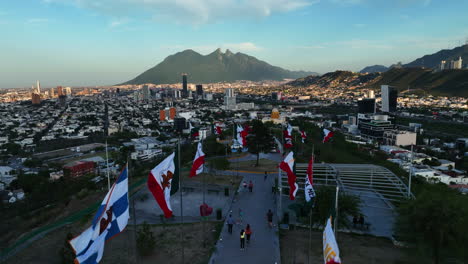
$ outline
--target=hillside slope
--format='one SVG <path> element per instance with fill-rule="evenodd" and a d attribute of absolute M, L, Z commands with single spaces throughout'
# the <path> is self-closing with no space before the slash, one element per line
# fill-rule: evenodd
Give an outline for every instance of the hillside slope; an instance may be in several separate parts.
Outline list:
<path fill-rule="evenodd" d="M 253 81 L 272 80 L 294 79 L 313 74 L 313 72 L 293 71 L 286 70 L 269 64 L 254 57 L 241 53 L 233 53 L 228 50 L 223 54 L 218 48 L 216 51 L 205 56 L 198 53 L 192 50 L 186 50 L 169 56 L 156 66 L 146 71 L 124 84 L 142 84 L 146 83 L 165 84 L 177 83 L 181 82 L 181 74 L 184 73 L 188 74 L 188 80 L 193 83 L 228 82 L 239 80 L 249 80 Z"/>

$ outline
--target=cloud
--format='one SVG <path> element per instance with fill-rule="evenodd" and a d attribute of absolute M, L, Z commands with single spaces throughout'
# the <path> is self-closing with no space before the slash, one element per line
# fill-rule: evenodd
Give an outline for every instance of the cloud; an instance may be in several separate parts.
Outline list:
<path fill-rule="evenodd" d="M 319 2 L 319 0 L 42 0 L 47 4 L 58 3 L 67 4 L 71 4 L 107 15 L 117 17 L 146 16 L 158 21 L 197 24 L 203 24 L 232 19 L 253 18 L 260 18 L 267 17 L 275 13 L 288 12 L 301 9 Z"/>
<path fill-rule="evenodd" d="M 353 4 L 360 4 L 364 2 L 366 0 L 331 0 L 332 3 L 344 5 Z"/>
<path fill-rule="evenodd" d="M 41 24 L 49 22 L 49 19 L 45 18 L 29 18 L 31 19 L 27 19 L 26 22 L 28 24 Z"/>
<path fill-rule="evenodd" d="M 387 2 L 388 4 L 388 0 L 328 0 L 335 4 L 344 5 L 348 5 L 367 4 L 379 4 L 383 2 Z M 425 7 L 431 4 L 432 0 L 393 0 L 397 6 L 402 7 L 403 7 L 414 5 L 422 5 Z"/>
<path fill-rule="evenodd" d="M 352 25 L 357 28 L 362 28 L 368 26 L 365 24 L 361 23 L 357 23 Z"/>
<path fill-rule="evenodd" d="M 109 25 L 110 28 L 114 28 L 119 27 L 128 23 L 129 22 L 128 19 L 124 18 L 126 19 L 117 19 L 110 22 Z"/>

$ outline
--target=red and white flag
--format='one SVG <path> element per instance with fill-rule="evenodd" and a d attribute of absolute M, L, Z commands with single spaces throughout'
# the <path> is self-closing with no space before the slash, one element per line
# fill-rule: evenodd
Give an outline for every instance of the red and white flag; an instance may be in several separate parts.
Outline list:
<path fill-rule="evenodd" d="M 289 123 L 283 133 L 285 142 L 284 144 L 285 148 L 291 148 L 293 146 L 292 139 L 292 127 Z"/>
<path fill-rule="evenodd" d="M 339 256 L 339 250 L 333 230 L 331 226 L 331 218 L 327 219 L 327 223 L 323 233 L 323 245 L 324 263 L 327 264 L 340 264 L 341 260 Z"/>
<path fill-rule="evenodd" d="M 147 184 L 149 189 L 162 210 L 166 218 L 170 218 L 172 215 L 172 211 L 170 201 L 170 194 L 172 185 L 172 181 L 175 171 L 175 165 L 174 161 L 175 153 L 173 153 L 164 160 L 154 168 L 150 172 L 148 178 Z"/>
<path fill-rule="evenodd" d="M 329 141 L 334 135 L 333 131 L 331 131 L 327 129 L 323 129 L 324 134 L 323 143 L 329 142 Z"/>
<path fill-rule="evenodd" d="M 222 134 L 222 130 L 221 126 L 218 125 L 220 124 L 215 124 L 215 134 L 217 135 L 221 135 Z"/>
<path fill-rule="evenodd" d="M 312 155 L 309 161 L 307 172 L 305 184 L 305 190 L 304 188 L 305 194 L 305 198 L 308 203 L 312 198 L 316 196 L 315 191 L 313 187 L 313 157 Z"/>
<path fill-rule="evenodd" d="M 279 165 L 280 169 L 287 173 L 288 178 L 288 182 L 290 189 L 289 193 L 290 197 L 290 200 L 294 200 L 296 196 L 296 194 L 298 190 L 298 185 L 296 182 L 296 176 L 293 171 L 294 163 L 294 155 L 292 151 L 291 151 Z"/>
<path fill-rule="evenodd" d="M 307 137 L 307 135 L 305 131 L 300 131 L 301 133 L 302 143 L 305 143 L 305 141 Z"/>
<path fill-rule="evenodd" d="M 247 131 L 239 125 L 237 125 L 237 139 L 238 143 L 242 145 L 244 147 L 246 147 L 247 143 L 246 141 Z"/>
<path fill-rule="evenodd" d="M 199 141 L 196 154 L 194 159 L 193 162 L 192 168 L 191 168 L 189 177 L 193 177 L 203 172 L 204 165 L 205 159 L 205 154 L 202 149 L 202 145 Z"/>

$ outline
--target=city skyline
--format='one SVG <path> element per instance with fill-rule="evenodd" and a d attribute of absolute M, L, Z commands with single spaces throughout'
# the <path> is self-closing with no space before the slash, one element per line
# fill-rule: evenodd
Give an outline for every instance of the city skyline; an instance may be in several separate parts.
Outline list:
<path fill-rule="evenodd" d="M 234 1 L 180 1 L 174 4 L 170 1 L 132 1 L 131 7 L 128 1 L 94 1 L 48 0 L 36 1 L 31 0 L 18 3 L 0 3 L 0 31 L 5 38 L 0 45 L 4 58 L 0 63 L 0 88 L 29 87 L 39 79 L 45 88 L 59 85 L 74 86 L 113 85 L 130 79 L 160 62 L 167 56 L 186 49 L 192 49 L 202 54 L 208 54 L 219 48 L 245 53 L 276 66 L 291 70 L 303 70 L 323 73 L 340 69 L 358 71 L 366 66 L 377 64 L 389 65 L 400 61 L 407 63 L 421 56 L 463 44 L 468 35 L 467 22 L 462 11 L 468 9 L 468 2 L 454 1 L 449 5 L 440 1 L 418 0 L 400 0 L 390 4 L 380 1 L 350 0 L 293 1 L 271 0 L 253 3 Z"/>

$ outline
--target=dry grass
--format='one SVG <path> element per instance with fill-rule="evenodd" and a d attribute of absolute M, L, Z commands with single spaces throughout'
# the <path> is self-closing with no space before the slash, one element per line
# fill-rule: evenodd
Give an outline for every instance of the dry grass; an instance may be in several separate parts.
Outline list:
<path fill-rule="evenodd" d="M 369 236 L 364 236 L 342 233 L 338 233 L 337 238 L 340 251 L 340 256 L 343 262 L 349 264 L 360 264 L 364 263 L 371 264 L 398 264 L 421 263 L 416 259 L 411 258 L 407 253 L 406 249 L 399 248 L 393 245 L 391 241 L 387 239 Z M 307 263 L 308 257 L 307 251 L 309 238 L 309 231 L 306 229 L 298 229 L 296 230 L 281 230 L 280 234 L 281 256 L 281 262 L 284 264 L 293 264 Z M 313 230 L 311 238 L 310 263 L 315 264 L 319 264 L 323 263 L 322 237 L 322 232 Z"/>

